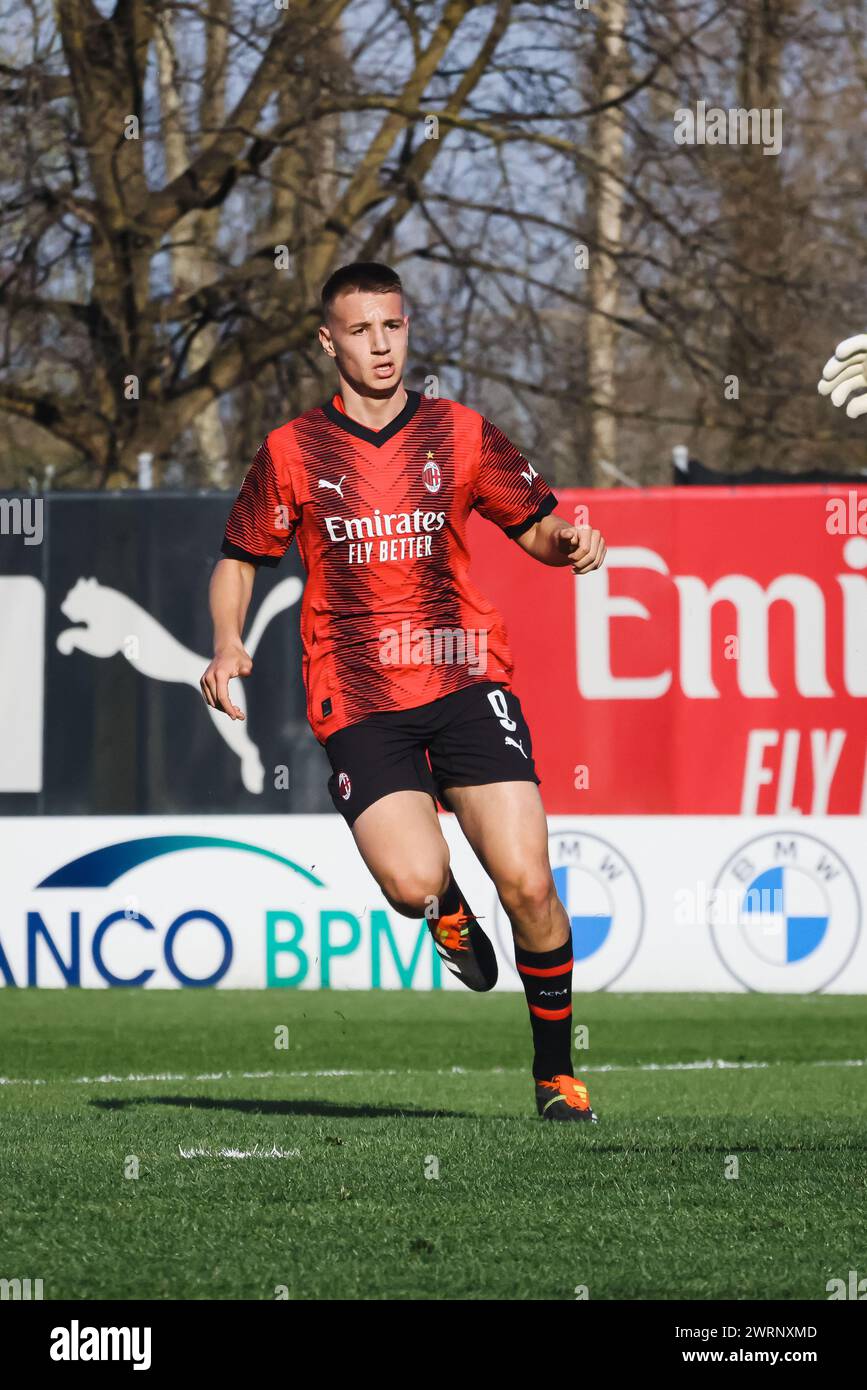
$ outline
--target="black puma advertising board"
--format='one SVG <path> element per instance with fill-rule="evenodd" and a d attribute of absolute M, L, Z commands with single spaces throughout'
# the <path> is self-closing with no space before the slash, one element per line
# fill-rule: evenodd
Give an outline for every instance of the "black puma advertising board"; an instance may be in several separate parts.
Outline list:
<path fill-rule="evenodd" d="M 209 711 L 199 691 L 200 678 L 210 658 L 212 641 L 207 589 L 233 498 L 228 494 L 129 493 L 0 494 L 0 814 L 86 814 L 332 812 L 325 784 L 331 768 L 307 724 L 301 671 L 300 602 L 305 576 L 294 548 L 277 567 L 259 570 L 244 635 L 255 664 L 250 678 L 232 684 L 234 701 L 246 708 L 246 723 Z"/>

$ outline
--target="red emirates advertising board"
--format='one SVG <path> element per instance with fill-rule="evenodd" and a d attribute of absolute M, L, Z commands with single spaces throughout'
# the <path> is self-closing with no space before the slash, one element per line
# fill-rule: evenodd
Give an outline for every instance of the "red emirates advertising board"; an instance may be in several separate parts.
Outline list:
<path fill-rule="evenodd" d="M 513 543 L 475 515 L 471 520 L 472 578 L 505 617 L 515 663 L 514 686 L 528 717 L 545 806 L 550 814 L 813 815 L 867 814 L 867 487 L 817 486 L 560 491 L 557 515 L 601 529 L 609 549 L 603 570 L 581 577 L 534 563 Z"/>

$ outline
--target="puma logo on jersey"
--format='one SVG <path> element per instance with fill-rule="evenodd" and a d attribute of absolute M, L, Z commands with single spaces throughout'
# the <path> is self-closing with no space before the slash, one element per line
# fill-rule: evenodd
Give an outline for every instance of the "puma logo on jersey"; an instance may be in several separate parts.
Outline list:
<path fill-rule="evenodd" d="M 528 486 L 532 487 L 533 480 L 538 477 L 538 474 L 531 464 L 528 463 L 528 471 L 522 471 L 521 476 L 527 481 Z"/>
<path fill-rule="evenodd" d="M 524 757 L 527 758 L 527 755 L 523 749 L 522 743 L 507 736 L 504 741 L 506 745 L 510 745 L 519 749 Z"/>
<path fill-rule="evenodd" d="M 320 478 L 317 485 L 321 488 L 331 489 L 337 492 L 343 501 L 343 496 L 342 487 L 347 475 L 343 474 L 337 484 Z"/>

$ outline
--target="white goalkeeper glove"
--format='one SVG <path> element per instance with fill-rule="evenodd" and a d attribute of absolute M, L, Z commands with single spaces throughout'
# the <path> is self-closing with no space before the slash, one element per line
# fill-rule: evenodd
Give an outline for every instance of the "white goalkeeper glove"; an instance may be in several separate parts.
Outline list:
<path fill-rule="evenodd" d="M 845 411 L 850 418 L 855 419 L 867 413 L 867 334 L 860 334 L 845 340 L 836 346 L 835 354 L 824 366 L 822 379 L 818 384 L 818 392 L 824 396 L 830 395 L 833 404 L 838 407 L 849 401 Z M 854 392 L 865 392 L 850 400 Z"/>

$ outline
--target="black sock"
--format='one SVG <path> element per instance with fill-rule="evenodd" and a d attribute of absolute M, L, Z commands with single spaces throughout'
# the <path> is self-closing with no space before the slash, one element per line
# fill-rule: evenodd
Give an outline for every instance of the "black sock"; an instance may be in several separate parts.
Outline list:
<path fill-rule="evenodd" d="M 450 869 L 448 883 L 445 890 L 439 897 L 437 906 L 439 911 L 430 914 L 430 920 L 434 922 L 442 917 L 451 915 L 459 911 L 462 907 L 467 914 L 472 915 Z"/>
<path fill-rule="evenodd" d="M 449 877 L 446 887 L 438 898 L 433 898 L 426 903 L 425 916 L 429 927 L 436 935 L 436 930 L 443 918 L 450 918 L 461 912 L 472 918 L 472 914 L 450 870 Z M 452 923 L 447 923 L 450 928 Z"/>
<path fill-rule="evenodd" d="M 573 949 L 571 937 L 561 946 L 548 952 L 531 952 L 515 946 L 516 965 L 522 981 L 529 1009 L 534 1045 L 533 1077 L 537 1080 L 549 1080 L 558 1074 L 574 1075 L 571 1058 Z"/>

